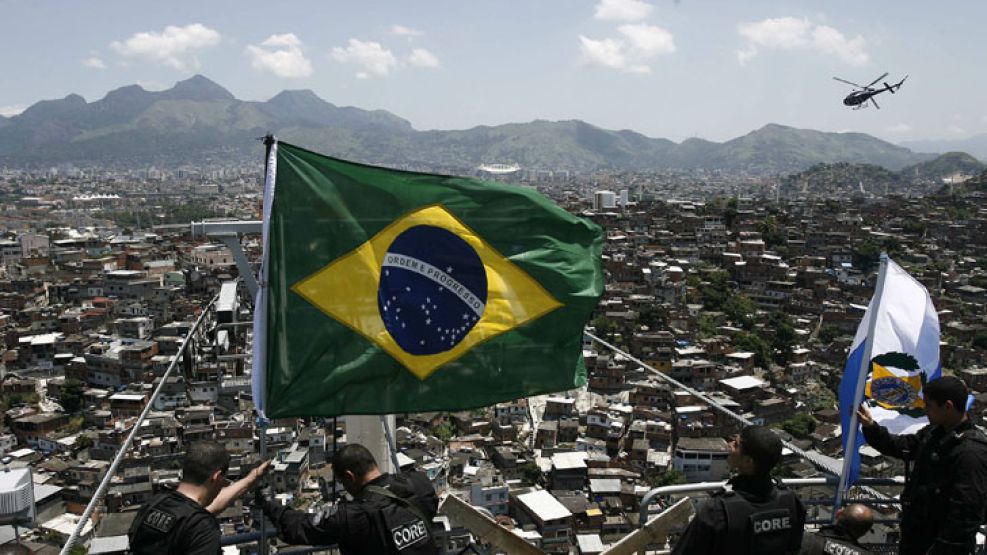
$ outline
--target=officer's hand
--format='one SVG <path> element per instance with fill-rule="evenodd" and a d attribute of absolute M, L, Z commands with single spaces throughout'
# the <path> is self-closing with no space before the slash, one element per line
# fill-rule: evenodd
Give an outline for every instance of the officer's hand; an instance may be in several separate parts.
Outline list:
<path fill-rule="evenodd" d="M 857 410 L 858 417 L 861 425 L 865 427 L 869 427 L 875 425 L 876 423 L 873 418 L 866 406 L 862 403 Z"/>
<path fill-rule="evenodd" d="M 272 463 L 272 460 L 263 461 L 249 472 L 243 479 L 245 482 L 245 489 L 249 489 L 268 472 Z"/>

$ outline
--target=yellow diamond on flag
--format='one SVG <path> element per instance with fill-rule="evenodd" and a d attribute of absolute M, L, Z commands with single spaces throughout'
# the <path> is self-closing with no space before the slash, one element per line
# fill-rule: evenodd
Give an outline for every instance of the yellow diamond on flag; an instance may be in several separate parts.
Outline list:
<path fill-rule="evenodd" d="M 536 319 L 562 306 L 542 285 L 505 257 L 441 205 L 433 205 L 413 211 L 401 217 L 354 250 L 332 261 L 325 267 L 295 284 L 291 289 L 328 315 L 369 339 L 422 380 L 444 365 L 459 358 L 481 343 Z"/>

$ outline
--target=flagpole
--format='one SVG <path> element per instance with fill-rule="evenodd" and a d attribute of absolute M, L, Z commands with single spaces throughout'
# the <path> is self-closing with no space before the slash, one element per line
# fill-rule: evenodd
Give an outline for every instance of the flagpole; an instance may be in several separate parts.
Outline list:
<path fill-rule="evenodd" d="M 268 421 L 265 414 L 259 413 L 256 422 L 256 428 L 259 432 L 259 453 L 262 464 L 268 458 L 267 435 Z M 269 545 L 267 539 L 266 517 L 261 510 L 258 520 L 260 524 L 258 546 L 258 555 L 269 555 Z M 265 300 L 266 296 L 260 292 L 267 288 L 265 251 L 268 245 L 262 243 L 262 259 L 258 277 L 258 293 L 256 299 Z M 273 134 L 268 134 L 264 137 L 265 151 L 265 193 L 267 193 L 266 181 L 270 178 L 269 174 L 271 151 L 277 140 Z M 260 377 L 254 374 L 260 369 L 266 370 L 266 360 L 253 361 L 252 378 L 256 380 Z M 258 337 L 259 332 L 266 331 L 266 325 L 262 328 L 254 330 L 254 341 L 266 341 L 266 337 Z M 261 496 L 262 485 L 258 485 L 256 498 Z M 263 213 L 262 218 L 269 219 L 270 213 Z M 255 312 L 262 309 L 259 305 L 254 307 Z M 260 401 L 265 405 L 264 401 L 254 398 L 254 404 Z M 265 204 L 272 201 L 268 199 L 262 199 Z M 267 238 L 265 233 L 262 240 Z"/>
<path fill-rule="evenodd" d="M 849 428 L 843 432 L 849 434 L 844 450 L 844 457 L 843 466 L 832 510 L 832 517 L 835 521 L 836 512 L 843 502 L 849 486 L 848 481 L 854 455 L 858 429 L 858 417 L 857 410 L 863 399 L 866 381 L 869 372 L 873 349 L 873 339 L 875 332 L 886 279 L 889 257 L 883 251 L 880 256 L 880 266 L 868 324 L 863 356 L 859 367 L 858 378 L 851 408 L 851 418 Z"/>

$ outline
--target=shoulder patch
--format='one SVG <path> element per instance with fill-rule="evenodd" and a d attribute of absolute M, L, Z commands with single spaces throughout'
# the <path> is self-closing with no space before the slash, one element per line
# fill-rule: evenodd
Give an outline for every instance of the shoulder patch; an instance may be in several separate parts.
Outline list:
<path fill-rule="evenodd" d="M 174 525 L 177 518 L 175 515 L 158 509 L 155 509 L 148 512 L 144 519 L 143 523 L 150 528 L 162 533 L 168 533 Z"/>

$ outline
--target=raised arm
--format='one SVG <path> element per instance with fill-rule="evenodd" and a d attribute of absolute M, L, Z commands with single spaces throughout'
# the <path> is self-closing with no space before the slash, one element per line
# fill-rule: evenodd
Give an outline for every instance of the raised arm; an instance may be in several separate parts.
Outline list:
<path fill-rule="evenodd" d="M 371 528 L 369 517 L 365 511 L 354 509 L 343 504 L 338 504 L 326 507 L 316 513 L 309 513 L 285 507 L 273 499 L 264 504 L 264 512 L 277 528 L 279 537 L 286 542 L 293 545 L 328 545 L 340 543 L 344 537 L 357 538 L 370 538 Z"/>
<path fill-rule="evenodd" d="M 884 427 L 876 423 L 866 407 L 861 405 L 857 412 L 863 433 L 867 443 L 885 455 L 901 459 L 914 458 L 920 440 L 916 434 L 908 434 L 898 435 L 892 434 Z M 906 450 L 909 454 L 906 458 Z"/>
<path fill-rule="evenodd" d="M 251 488 L 260 478 L 266 474 L 270 467 L 272 461 L 268 460 L 263 462 L 253 469 L 243 478 L 223 488 L 206 509 L 206 510 L 215 515 L 220 514 L 234 502 L 238 498 Z"/>

